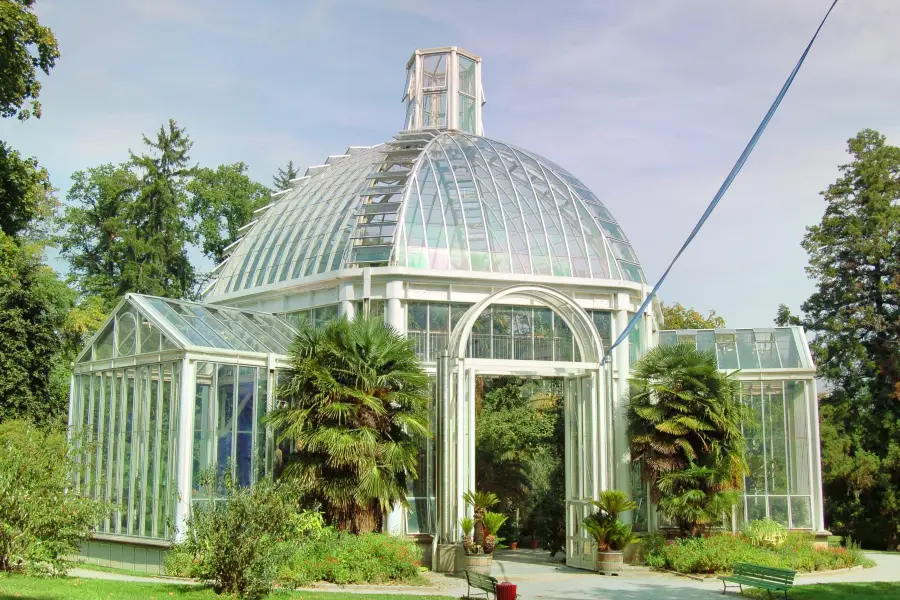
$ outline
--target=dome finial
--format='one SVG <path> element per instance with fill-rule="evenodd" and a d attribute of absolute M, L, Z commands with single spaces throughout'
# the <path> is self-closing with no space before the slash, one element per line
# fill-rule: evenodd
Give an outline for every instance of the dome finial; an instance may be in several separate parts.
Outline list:
<path fill-rule="evenodd" d="M 405 130 L 435 129 L 454 129 L 483 136 L 482 107 L 485 102 L 481 78 L 481 57 L 453 46 L 448 47 L 417 50 L 408 62 L 403 101 L 406 106 Z"/>

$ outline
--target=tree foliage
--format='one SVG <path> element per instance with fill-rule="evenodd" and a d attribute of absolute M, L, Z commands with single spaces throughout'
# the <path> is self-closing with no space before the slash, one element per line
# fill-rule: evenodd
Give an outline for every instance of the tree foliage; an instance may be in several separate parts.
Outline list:
<path fill-rule="evenodd" d="M 299 172 L 291 159 L 284 167 L 279 167 L 278 171 L 273 178 L 273 185 L 275 190 L 277 191 L 289 189 L 292 185 L 290 181 L 298 177 Z"/>
<path fill-rule="evenodd" d="M 48 75 L 59 56 L 57 40 L 49 28 L 41 25 L 34 11 L 35 0 L 0 0 L 0 117 L 17 116 L 21 121 L 33 116 L 40 118 L 41 106 L 38 100 L 41 88 L 38 78 L 38 70 Z"/>
<path fill-rule="evenodd" d="M 40 250 L 0 232 L 0 421 L 18 417 L 25 417 L 41 421 L 64 418 L 68 401 L 66 376 L 54 377 L 57 368 L 64 367 L 60 362 L 63 348 L 60 342 L 69 312 L 75 301 L 75 294 L 61 281 L 53 270 L 43 264 Z"/>
<path fill-rule="evenodd" d="M 737 383 L 730 375 L 719 371 L 714 353 L 698 350 L 690 343 L 656 347 L 648 352 L 636 363 L 630 383 L 631 389 L 627 412 L 631 456 L 633 461 L 640 461 L 644 479 L 650 483 L 651 494 L 658 500 L 659 509 L 677 524 L 682 533 L 696 535 L 716 519 L 729 500 L 732 506 L 738 497 L 732 491 L 741 489 L 747 468 L 744 457 L 745 445 L 740 426 L 743 412 L 737 394 Z"/>
<path fill-rule="evenodd" d="M 779 304 L 776 314 L 775 321 L 776 326 L 783 327 L 794 326 L 798 326 L 802 325 L 802 319 L 791 312 L 789 307 L 784 304 Z"/>
<path fill-rule="evenodd" d="M 196 244 L 206 256 L 220 262 L 225 249 L 237 236 L 237 230 L 252 219 L 253 211 L 268 200 L 268 190 L 246 176 L 247 165 L 240 163 L 213 168 L 189 166 L 190 137 L 172 120 L 158 131 L 155 139 L 143 138 L 150 152 L 120 164 L 107 164 L 76 172 L 67 197 L 68 205 L 58 222 L 61 231 L 55 238 L 61 253 L 70 263 L 72 281 L 83 294 L 100 296 L 109 310 L 125 293 L 133 292 L 180 298 L 195 296 L 201 278 L 189 261 L 189 248 Z"/>
<path fill-rule="evenodd" d="M 410 342 L 379 319 L 349 321 L 342 319 L 327 323 L 323 329 L 307 328 L 301 331 L 290 351 L 292 370 L 282 393 L 292 398 L 291 404 L 273 411 L 267 420 L 278 432 L 279 442 L 293 445 L 283 475 L 297 479 L 308 501 L 320 503 L 329 522 L 342 530 L 357 532 L 373 531 L 380 525 L 384 512 L 397 502 L 406 504 L 407 484 L 417 476 L 417 461 L 422 439 L 430 435 L 427 422 L 428 380 Z"/>
<path fill-rule="evenodd" d="M 188 257 L 186 245 L 193 239 L 188 222 L 186 190 L 187 181 L 194 173 L 189 154 L 193 144 L 185 129 L 170 119 L 167 126 L 161 126 L 154 138 L 142 137 L 148 153 L 139 155 L 131 153 L 132 163 L 139 173 L 141 181 L 136 200 L 127 207 L 126 211 L 131 227 L 122 232 L 128 248 L 127 259 L 122 275 L 122 285 L 126 290 L 153 295 L 180 298 L 192 297 L 195 293 L 196 273 Z"/>
<path fill-rule="evenodd" d="M 709 329 L 722 328 L 726 326 L 724 318 L 716 314 L 716 310 L 710 310 L 708 314 L 705 316 L 694 308 L 688 308 L 679 303 L 672 305 L 661 305 L 664 320 L 663 325 L 666 329 Z"/>
<path fill-rule="evenodd" d="M 36 160 L 32 158 L 22 158 L 19 153 L 0 141 L 0 231 L 10 236 L 17 236 L 21 234 L 28 234 L 32 230 L 32 237 L 41 237 L 33 234 L 35 226 L 44 222 L 55 207 L 55 199 L 47 171 L 39 167 Z"/>
<path fill-rule="evenodd" d="M 193 178 L 187 185 L 187 189 L 191 196 L 189 205 L 190 211 L 199 222 L 197 228 L 198 235 L 203 254 L 217 263 L 222 262 L 224 249 L 237 238 L 239 228 L 252 220 L 254 210 L 265 205 L 269 199 L 269 189 L 246 176 L 247 165 L 240 162 L 230 165 L 221 165 L 216 170 L 206 167 L 197 169 Z"/>
<path fill-rule="evenodd" d="M 69 446 L 65 432 L 41 429 L 26 420 L 14 420 L 0 423 L 0 571 L 46 571 L 57 574 L 65 570 L 65 559 L 76 552 L 95 526 L 112 507 L 82 494 L 71 488 L 71 473 L 88 458 L 87 445 L 82 445 L 80 450 Z"/>
<path fill-rule="evenodd" d="M 888 144 L 882 134 L 867 128 L 848 141 L 849 163 L 841 166 L 839 178 L 822 193 L 827 206 L 820 224 L 809 227 L 802 243 L 810 262 L 807 270 L 818 288 L 802 306 L 804 312 L 803 325 L 815 334 L 813 350 L 820 376 L 830 383 L 830 392 L 821 399 L 823 470 L 828 526 L 872 545 L 900 546 L 900 338 L 900 148 Z"/>

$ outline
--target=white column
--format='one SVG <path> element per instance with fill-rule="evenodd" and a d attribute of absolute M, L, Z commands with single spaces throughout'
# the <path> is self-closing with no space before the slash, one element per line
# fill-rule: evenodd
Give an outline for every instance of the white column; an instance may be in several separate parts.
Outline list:
<path fill-rule="evenodd" d="M 612 487 L 630 495 L 630 460 L 629 447 L 626 429 L 627 425 L 625 417 L 625 403 L 624 398 L 628 391 L 629 363 L 629 343 L 626 338 L 614 351 L 614 360 L 613 365 L 617 375 L 610 404 L 612 408 L 612 436 L 613 476 Z M 620 294 L 617 303 L 619 308 L 615 313 L 615 319 L 613 339 L 617 338 L 625 329 L 628 323 L 628 314 L 626 308 L 630 302 L 630 297 L 626 294 Z"/>
<path fill-rule="evenodd" d="M 386 287 L 387 297 L 387 309 L 386 322 L 400 334 L 405 334 L 406 330 L 406 320 L 404 308 L 400 297 L 402 294 L 402 282 L 389 282 Z M 388 533 L 400 535 L 405 533 L 405 512 L 403 508 L 400 504 L 395 504 L 387 515 L 386 522 L 386 529 Z M 364 287 L 369 288 L 371 284 L 367 282 Z"/>
<path fill-rule="evenodd" d="M 178 421 L 179 425 L 178 436 L 176 476 L 178 494 L 175 515 L 175 542 L 183 540 L 186 532 L 186 524 L 190 509 L 192 487 L 191 482 L 191 476 L 193 453 L 193 421 L 195 405 L 195 363 L 185 357 L 182 361 Z"/>
<path fill-rule="evenodd" d="M 809 434 L 812 444 L 812 475 L 811 488 L 812 496 L 811 501 L 813 513 L 813 527 L 815 531 L 825 531 L 822 471 L 821 462 L 821 445 L 819 423 L 819 408 L 815 381 L 814 379 L 805 384 L 804 391 L 809 401 L 809 409 L 808 418 Z"/>
<path fill-rule="evenodd" d="M 466 368 L 467 378 L 467 395 L 464 406 L 466 427 L 465 437 L 466 439 L 465 445 L 467 457 L 466 464 L 466 476 L 464 488 L 460 492 L 464 494 L 468 490 L 476 490 L 475 466 L 476 462 L 475 435 L 475 406 L 476 372 L 474 368 Z M 473 517 L 473 508 L 467 505 L 465 507 L 465 516 Z"/>

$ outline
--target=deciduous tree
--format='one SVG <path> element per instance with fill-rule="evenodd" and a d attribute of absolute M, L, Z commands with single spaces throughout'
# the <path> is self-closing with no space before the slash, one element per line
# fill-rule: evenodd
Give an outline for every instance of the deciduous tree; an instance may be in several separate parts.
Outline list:
<path fill-rule="evenodd" d="M 205 255 L 217 263 L 222 261 L 224 249 L 237 238 L 239 228 L 251 221 L 254 211 L 269 202 L 269 190 L 246 175 L 247 165 L 240 162 L 230 165 L 222 165 L 215 169 L 205 167 L 197 169 L 193 178 L 187 185 L 187 189 L 190 194 L 190 211 L 198 221 L 197 230 L 200 246 Z"/>
<path fill-rule="evenodd" d="M 664 320 L 663 325 L 666 329 L 712 329 L 725 327 L 725 319 L 717 314 L 715 310 L 710 310 L 708 314 L 705 316 L 694 308 L 688 308 L 679 303 L 672 305 L 661 305 Z"/>
<path fill-rule="evenodd" d="M 49 28 L 41 25 L 34 11 L 35 0 L 0 0 L 0 117 L 16 116 L 22 121 L 32 116 L 41 117 L 41 106 L 38 100 L 41 88 L 38 71 L 49 74 L 59 56 L 57 40 Z"/>

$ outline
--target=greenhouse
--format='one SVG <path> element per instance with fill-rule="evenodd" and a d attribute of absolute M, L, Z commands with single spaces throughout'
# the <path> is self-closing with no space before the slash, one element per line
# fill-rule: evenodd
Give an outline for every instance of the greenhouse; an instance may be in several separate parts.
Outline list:
<path fill-rule="evenodd" d="M 745 430 L 751 467 L 744 504 L 734 523 L 767 515 L 795 529 L 823 531 L 815 369 L 801 328 L 664 331 L 658 301 L 638 315 L 650 289 L 637 255 L 607 206 L 570 172 L 535 153 L 484 136 L 481 58 L 459 47 L 416 50 L 406 66 L 403 128 L 385 143 L 351 147 L 310 168 L 257 213 L 230 246 L 199 303 L 129 294 L 78 358 L 72 387 L 70 421 L 84 443 L 96 442 L 96 459 L 79 474 L 78 485 L 118 504 L 85 553 L 102 563 L 124 555 L 133 567 L 154 570 L 158 551 L 180 537 L 192 502 L 207 501 L 196 480 L 203 470 L 231 468 L 237 482 L 248 485 L 276 470 L 280 453 L 261 418 L 275 405 L 280 373 L 289 366 L 286 352 L 299 327 L 363 315 L 379 317 L 410 340 L 434 382 L 433 439 L 422 445 L 417 480 L 410 484 L 408 507 L 397 506 L 385 517 L 385 530 L 418 539 L 427 563 L 440 570 L 455 570 L 460 518 L 470 513 L 461 496 L 476 485 L 475 418 L 477 389 L 485 377 L 512 376 L 555 379 L 565 400 L 566 560 L 570 566 L 593 569 L 596 553 L 580 524 L 600 490 L 618 488 L 641 502 L 632 519 L 637 529 L 654 530 L 668 526 L 657 515 L 629 459 L 623 401 L 632 364 L 651 347 L 685 340 L 716 352 L 721 370 L 736 371 L 744 401 L 756 418 Z M 633 318 L 637 326 L 606 358 L 608 349 Z"/>

